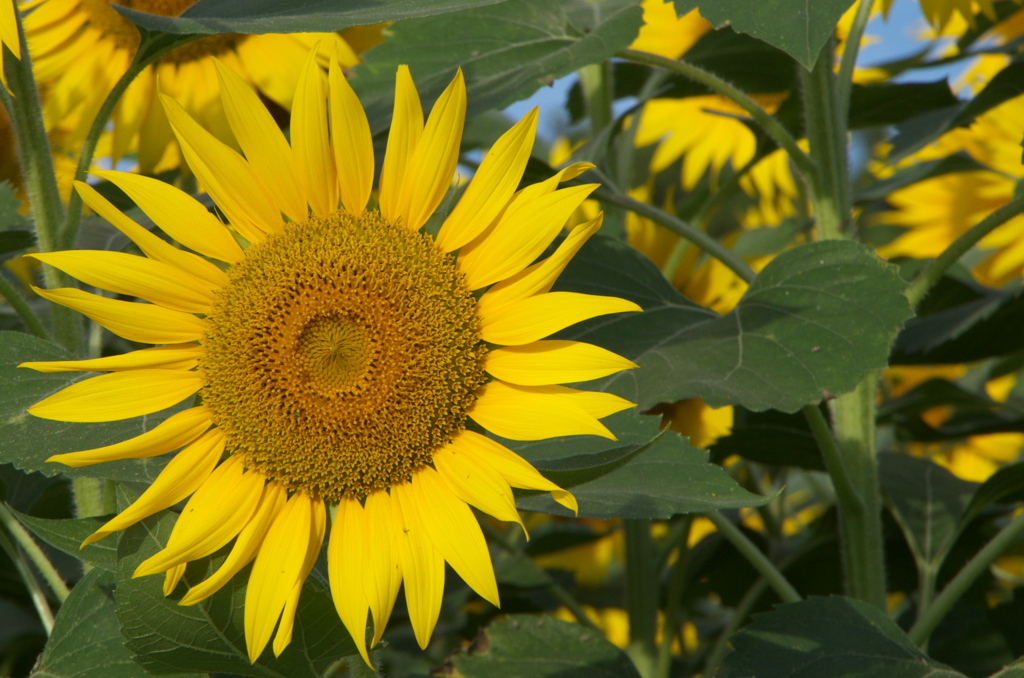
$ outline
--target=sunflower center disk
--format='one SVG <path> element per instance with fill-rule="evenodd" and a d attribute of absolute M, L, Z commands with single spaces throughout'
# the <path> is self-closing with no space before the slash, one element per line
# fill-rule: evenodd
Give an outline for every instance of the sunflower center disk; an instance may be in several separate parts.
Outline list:
<path fill-rule="evenodd" d="M 140 43 L 138 29 L 110 5 L 120 5 L 136 11 L 170 17 L 177 17 L 199 0 L 81 0 L 81 7 L 87 11 L 92 25 L 123 48 L 135 51 Z M 161 62 L 182 63 L 225 52 L 246 36 L 232 34 L 225 34 L 202 38 L 175 49 L 160 59 Z"/>
<path fill-rule="evenodd" d="M 440 252 L 428 236 L 409 232 L 372 213 L 355 216 L 340 211 L 328 218 L 289 224 L 284 231 L 249 249 L 245 259 L 230 270 L 230 283 L 220 292 L 210 316 L 201 369 L 206 383 L 202 397 L 227 437 L 229 451 L 246 455 L 246 463 L 291 488 L 304 490 L 329 501 L 362 496 L 402 481 L 431 461 L 433 453 L 462 429 L 475 392 L 486 380 L 481 361 L 486 350 L 480 339 L 475 303 L 451 257 Z"/>

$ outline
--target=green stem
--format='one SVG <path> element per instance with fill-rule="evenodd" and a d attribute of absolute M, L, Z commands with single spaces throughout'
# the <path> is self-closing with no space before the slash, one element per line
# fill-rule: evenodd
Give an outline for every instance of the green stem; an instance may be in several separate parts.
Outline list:
<path fill-rule="evenodd" d="M 626 649 L 642 678 L 652 678 L 657 664 L 657 650 L 655 641 L 657 628 L 657 615 L 659 595 L 658 574 L 655 568 L 655 550 L 650 534 L 651 520 L 624 520 L 626 585 L 626 605 L 629 621 L 629 644 Z"/>
<path fill-rule="evenodd" d="M 54 171 L 50 145 L 45 126 L 20 12 L 15 5 L 22 59 L 4 59 L 5 75 L 14 97 L 0 86 L 0 100 L 8 111 L 17 140 L 19 166 L 31 204 L 38 246 L 42 252 L 57 250 L 57 229 L 65 216 Z M 82 344 L 83 330 L 81 317 L 71 309 L 54 304 L 51 309 L 55 339 L 74 354 L 79 354 Z M 45 285 L 50 289 L 74 284 L 69 277 L 51 266 L 43 265 Z"/>
<path fill-rule="evenodd" d="M 718 635 L 704 662 L 703 676 L 714 676 L 716 671 L 728 649 L 728 641 L 738 629 L 768 587 L 768 581 L 762 576 L 751 586 L 737 604 L 729 621 Z"/>
<path fill-rule="evenodd" d="M 597 138 L 598 134 L 613 121 L 612 108 L 613 96 L 611 74 L 611 62 L 605 61 L 600 63 L 590 64 L 580 69 L 579 75 L 588 114 L 590 118 L 591 132 L 592 137 Z"/>
<path fill-rule="evenodd" d="M 850 478 L 841 453 L 827 421 L 817 405 L 807 405 L 801 410 L 808 423 L 821 452 L 825 465 L 834 487 L 841 514 L 863 514 L 864 508 L 860 495 Z"/>
<path fill-rule="evenodd" d="M 873 0 L 859 0 L 857 9 L 846 40 L 837 79 L 839 113 L 845 122 L 848 117 L 850 97 L 852 89 L 854 72 L 862 38 L 874 4 Z"/>
<path fill-rule="evenodd" d="M 936 258 L 927 265 L 917 276 L 905 292 L 912 306 L 916 307 L 949 268 L 982 239 L 996 228 L 1024 211 L 1024 195 L 992 212 L 980 222 L 959 237 Z"/>
<path fill-rule="evenodd" d="M 790 154 L 800 174 L 808 176 L 814 173 L 814 166 L 810 158 L 800 149 L 795 140 L 778 120 L 771 116 L 755 101 L 746 94 L 721 78 L 703 69 L 683 61 L 676 61 L 641 51 L 627 49 L 616 53 L 617 57 L 630 61 L 668 70 L 701 84 L 734 102 L 749 114 L 776 143 Z"/>
<path fill-rule="evenodd" d="M 832 68 L 833 54 L 831 39 L 823 49 L 814 67 L 810 72 L 800 68 L 810 156 L 817 170 L 811 176 L 810 187 L 819 239 L 835 239 L 843 237 L 850 217 L 850 194 L 847 161 L 846 115 L 841 111 L 836 78 Z"/>
<path fill-rule="evenodd" d="M 68 597 L 71 592 L 49 559 L 24 527 L 11 512 L 6 504 L 0 503 L 0 521 L 39 571 L 57 598 L 62 604 Z"/>
<path fill-rule="evenodd" d="M 918 570 L 918 596 L 916 622 L 925 617 L 932 605 L 935 594 L 939 563 L 919 563 Z"/>
<path fill-rule="evenodd" d="M 886 580 L 882 526 L 882 503 L 878 476 L 875 431 L 877 373 L 871 371 L 853 391 L 831 402 L 832 417 L 842 459 L 849 481 L 859 497 L 860 503 L 852 503 L 840 489 L 840 483 L 836 485 L 840 516 L 840 530 L 847 590 L 848 595 L 885 609 Z"/>
<path fill-rule="evenodd" d="M 1004 552 L 1024 531 L 1024 514 L 1020 514 L 1009 523 L 964 566 L 935 599 L 926 612 L 920 616 L 909 632 L 910 640 L 919 645 L 923 645 L 940 622 L 956 603 L 990 564 Z"/>
<path fill-rule="evenodd" d="M 83 143 L 75 175 L 75 181 L 83 181 L 91 166 L 98 142 L 107 125 L 114 110 L 127 88 L 142 71 L 163 55 L 172 50 L 200 37 L 163 34 L 153 34 L 143 31 L 139 48 L 128 68 L 109 93 L 97 113 Z M 71 192 L 66 215 L 60 227 L 58 238 L 61 248 L 72 248 L 75 244 L 82 211 L 82 201 L 76 190 Z"/>
<path fill-rule="evenodd" d="M 21 295 L 4 275 L 0 275 L 0 296 L 6 299 L 18 316 L 31 335 L 48 340 L 52 338 L 49 333 Z"/>
<path fill-rule="evenodd" d="M 0 548 L 8 555 L 26 586 L 45 630 L 48 636 L 52 633 L 55 619 L 46 597 L 45 592 L 26 561 L 22 553 L 12 541 L 6 532 L 0 530 Z"/>
<path fill-rule="evenodd" d="M 650 219 L 667 228 L 681 237 L 693 243 L 710 255 L 718 259 L 738 276 L 746 282 L 752 281 L 757 275 L 742 259 L 714 238 L 661 209 L 634 199 L 615 190 L 611 183 L 604 180 L 603 186 L 592 194 L 598 200 L 625 208 Z"/>
<path fill-rule="evenodd" d="M 72 488 L 77 518 L 82 518 L 105 515 L 114 512 L 110 507 L 107 498 L 107 481 L 102 479 L 83 477 L 75 477 L 72 481 Z"/>
<path fill-rule="evenodd" d="M 800 595 L 780 571 L 743 532 L 730 521 L 719 513 L 708 513 L 707 516 L 720 532 L 754 567 L 766 580 L 783 602 L 796 602 L 801 600 Z"/>
<path fill-rule="evenodd" d="M 664 619 L 663 637 L 659 648 L 655 674 L 655 678 L 669 678 L 671 667 L 671 648 L 673 640 L 680 626 L 678 620 L 684 588 L 688 545 L 689 529 L 692 524 L 692 517 L 688 516 L 683 518 L 684 524 L 679 545 L 676 550 L 676 561 L 673 565 Z"/>

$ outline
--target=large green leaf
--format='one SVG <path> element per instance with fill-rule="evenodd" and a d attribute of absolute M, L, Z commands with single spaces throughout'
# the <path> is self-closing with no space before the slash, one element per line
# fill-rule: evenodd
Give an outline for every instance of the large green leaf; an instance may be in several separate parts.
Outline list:
<path fill-rule="evenodd" d="M 452 661 L 459 674 L 468 678 L 518 678 L 528 676 L 532 678 L 639 678 L 639 674 L 628 656 L 597 632 L 584 626 L 541 615 L 511 615 L 489 626 L 485 631 L 486 649 L 477 653 L 455 655 Z"/>
<path fill-rule="evenodd" d="M 665 519 L 679 513 L 699 513 L 722 509 L 764 505 L 769 499 L 751 493 L 739 486 L 721 467 L 709 463 L 707 451 L 690 447 L 684 438 L 671 432 L 658 437 L 658 418 L 641 415 L 631 410 L 603 420 L 619 437 L 618 445 L 626 444 L 625 448 L 649 445 L 620 467 L 596 479 L 571 487 L 578 501 L 580 517 L 609 518 Z M 600 459 L 602 450 L 616 444 L 594 436 L 579 436 L 524 443 L 503 441 L 546 474 L 548 468 L 560 469 L 567 461 L 574 462 L 589 453 Z M 546 494 L 519 498 L 517 503 L 521 509 L 572 516 L 568 510 L 557 504 Z"/>
<path fill-rule="evenodd" d="M 564 336 L 601 345 L 634 360 L 642 367 L 613 376 L 606 389 L 638 403 L 641 408 L 698 396 L 714 407 L 739 404 L 755 412 L 771 408 L 790 413 L 827 395 L 844 393 L 854 388 L 868 370 L 886 367 L 889 348 L 900 326 L 912 314 L 903 292 L 905 284 L 894 267 L 882 262 L 869 248 L 849 241 L 827 241 L 800 246 L 780 254 L 756 277 L 734 311 L 722 317 L 687 301 L 661 280 L 656 267 L 623 243 L 606 238 L 592 238 L 563 274 L 556 288 L 629 298 L 644 308 L 645 313 L 608 316 L 574 327 Z"/>
<path fill-rule="evenodd" d="M 352 26 L 394 21 L 468 9 L 496 3 L 501 0 L 406 0 L 386 3 L 379 0 L 305 0 L 298 2 L 291 0 L 199 0 L 177 18 L 159 16 L 131 10 L 121 5 L 114 5 L 118 10 L 139 26 L 152 30 L 178 34 L 255 33 L 321 32 L 338 30 Z"/>
<path fill-rule="evenodd" d="M 738 31 L 749 34 L 787 52 L 808 69 L 812 68 L 842 14 L 851 6 L 853 0 L 745 0 L 675 0 L 675 7 L 679 17 L 698 6 L 702 16 L 716 26 L 727 22 Z"/>
<path fill-rule="evenodd" d="M 826 470 L 819 447 L 812 434 L 805 418 L 799 414 L 786 414 L 771 410 L 758 413 L 736 407 L 733 426 L 729 434 L 718 439 L 711 448 L 712 458 L 718 462 L 734 454 L 749 460 L 776 466 L 789 466 L 822 471 Z"/>
<path fill-rule="evenodd" d="M 78 582 L 58 613 L 51 635 L 32 678 L 143 678 L 149 674 L 133 660 L 131 654 L 126 648 L 115 614 L 115 606 L 113 598 L 114 574 L 102 569 L 94 569 Z M 195 673 L 188 676 L 179 674 L 178 678 L 200 678 Z"/>
<path fill-rule="evenodd" d="M 864 602 L 838 596 L 829 598 L 813 598 L 777 607 L 774 611 L 756 617 L 754 621 L 730 641 L 735 650 L 727 656 L 717 676 L 721 678 L 831 678 L 881 676 L 888 678 L 964 678 L 962 674 L 929 659 L 884 612 Z"/>
<path fill-rule="evenodd" d="M 297 612 L 292 642 L 279 657 L 275 658 L 269 646 L 255 664 L 250 664 L 247 656 L 243 626 L 245 592 L 249 568 L 236 575 L 223 589 L 206 601 L 193 606 L 183 607 L 174 602 L 183 595 L 182 586 L 169 599 L 162 594 L 163 576 L 150 576 L 133 579 L 131 574 L 141 562 L 165 546 L 177 515 L 164 510 L 121 533 L 118 544 L 117 587 L 115 591 L 118 618 L 137 661 L 153 674 L 183 671 L 219 672 L 264 678 L 320 678 L 331 663 L 356 651 L 348 633 L 341 624 L 329 595 L 320 581 L 309 579 L 304 585 Z M 199 582 L 223 557 L 191 564 L 183 579 L 185 587 Z"/>
<path fill-rule="evenodd" d="M 396 69 L 401 64 L 409 64 L 418 88 L 426 100 L 432 100 L 447 86 L 460 66 L 466 79 L 469 114 L 502 107 L 528 96 L 540 87 L 592 63 L 601 62 L 633 42 L 642 23 L 642 11 L 634 0 L 509 0 L 499 4 L 442 16 L 400 22 L 391 28 L 388 39 L 365 55 L 364 62 L 355 68 L 352 82 L 376 131 L 385 128 L 390 121 Z"/>
<path fill-rule="evenodd" d="M 165 458 L 113 462 L 77 469 L 45 461 L 52 455 L 96 448 L 116 443 L 141 434 L 153 428 L 182 406 L 132 420 L 95 424 L 71 423 L 39 419 L 28 414 L 26 409 L 40 400 L 79 380 L 92 375 L 73 372 L 47 374 L 17 367 L 21 362 L 74 359 L 64 349 L 50 342 L 17 332 L 0 332 L 0 441 L 0 463 L 10 463 L 22 470 L 37 471 L 50 476 L 60 473 L 74 477 L 100 477 L 131 481 L 151 482 L 166 462 Z"/>
<path fill-rule="evenodd" d="M 117 552 L 113 539 L 105 539 L 81 549 L 81 543 L 105 523 L 109 517 L 92 517 L 77 519 L 44 519 L 14 511 L 20 522 L 39 538 L 55 548 L 99 568 L 112 572 L 116 569 Z"/>

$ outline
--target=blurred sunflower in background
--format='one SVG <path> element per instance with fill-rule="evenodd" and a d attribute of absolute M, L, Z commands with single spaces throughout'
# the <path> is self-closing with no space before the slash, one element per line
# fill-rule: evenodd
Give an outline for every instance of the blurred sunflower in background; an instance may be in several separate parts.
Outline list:
<path fill-rule="evenodd" d="M 20 59 L 21 55 L 20 44 L 17 27 L 17 22 L 15 13 L 14 0 L 0 0 L 0 82 L 6 88 L 6 80 L 3 67 L 4 59 L 4 47 L 8 48 L 16 58 Z"/>
<path fill-rule="evenodd" d="M 200 393 L 202 404 L 182 410 L 144 435 L 107 447 L 53 457 L 72 467 L 179 451 L 140 498 L 85 541 L 91 543 L 188 498 L 165 548 L 140 565 L 134 576 L 166 572 L 164 592 L 172 593 L 189 563 L 235 541 L 224 564 L 203 583 L 192 583 L 181 604 L 199 603 L 255 558 L 247 589 L 244 624 L 250 660 L 256 661 L 272 638 L 275 655 L 289 644 L 299 594 L 326 537 L 328 504 L 336 506 L 327 552 L 331 590 L 339 614 L 367 663 L 367 616 L 373 620 L 371 647 L 380 640 L 402 582 L 416 639 L 425 648 L 438 618 L 447 563 L 482 597 L 498 605 L 497 587 L 486 543 L 470 507 L 521 525 L 510 486 L 551 492 L 556 501 L 575 511 L 574 496 L 545 479 L 525 460 L 476 429 L 519 441 L 585 434 L 615 438 L 599 419 L 633 405 L 613 395 L 564 387 L 634 367 L 629 361 L 591 344 L 543 338 L 582 319 L 641 309 L 619 298 L 548 291 L 564 267 L 601 223 L 600 217 L 575 227 L 547 259 L 533 263 L 562 231 L 566 221 L 595 186 L 558 187 L 589 168 L 580 163 L 516 192 L 536 135 L 535 110 L 496 141 L 434 239 L 421 230 L 452 185 L 467 102 L 461 72 L 439 98 L 426 122 L 408 68 L 398 69 L 394 117 L 379 183 L 379 209 L 369 208 L 375 166 L 369 124 L 336 59 L 323 79 L 315 52 L 310 52 L 299 73 L 292 114 L 291 147 L 254 91 L 232 68 L 215 62 L 227 118 L 245 158 L 207 131 L 170 97 L 162 97 L 168 120 L 193 171 L 227 219 L 226 226 L 191 196 L 155 179 L 119 172 L 98 172 L 126 193 L 182 250 L 143 229 L 83 182 L 76 185 L 86 203 L 130 238 L 147 256 L 101 251 L 68 251 L 33 256 L 94 286 L 152 303 L 121 301 L 71 289 L 39 290 L 40 295 L 81 312 L 117 335 L 155 347 L 95 360 L 23 364 L 39 371 L 105 371 L 53 394 L 30 408 L 34 416 L 78 423 L 120 420 L 160 411 Z"/>
<path fill-rule="evenodd" d="M 137 152 L 140 172 L 151 174 L 182 166 L 182 156 L 158 98 L 158 92 L 171 96 L 220 140 L 237 148 L 220 101 L 214 58 L 231 68 L 266 99 L 289 112 L 299 73 L 310 48 L 319 43 L 318 63 L 324 68 L 335 58 L 344 69 L 359 63 L 358 51 L 364 51 L 382 40 L 379 26 L 356 28 L 345 32 L 253 35 L 230 34 L 205 37 L 171 51 L 141 73 L 126 90 L 112 116 L 111 155 L 114 163 L 128 152 Z M 109 92 L 127 70 L 139 46 L 139 30 L 113 8 L 113 4 L 164 16 L 177 16 L 194 4 L 196 0 L 42 0 L 24 15 L 25 30 L 39 86 L 44 93 L 44 111 L 49 128 L 66 128 L 72 144 L 80 143 Z"/>

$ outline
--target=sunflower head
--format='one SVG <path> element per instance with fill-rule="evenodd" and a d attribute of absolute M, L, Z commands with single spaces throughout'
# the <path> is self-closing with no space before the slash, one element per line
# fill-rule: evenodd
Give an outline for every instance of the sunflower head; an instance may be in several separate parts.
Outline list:
<path fill-rule="evenodd" d="M 613 395 L 562 386 L 614 374 L 633 363 L 596 346 L 544 337 L 588 317 L 639 309 L 632 301 L 549 290 L 566 264 L 601 223 L 600 217 L 574 228 L 549 257 L 540 259 L 594 185 L 560 187 L 587 168 L 573 165 L 542 183 L 518 188 L 535 136 L 536 111 L 517 123 L 493 145 L 434 239 L 422 229 L 450 189 L 459 152 L 466 100 L 461 72 L 440 96 L 426 120 L 408 68 L 398 70 L 394 116 L 375 203 L 373 147 L 367 117 L 335 60 L 325 81 L 313 52 L 299 74 L 289 144 L 253 91 L 230 69 L 218 66 L 224 109 L 242 153 L 219 141 L 169 98 L 164 99 L 166 115 L 195 175 L 217 205 L 220 219 L 187 194 L 154 179 L 118 172 L 98 173 L 122 189 L 181 249 L 141 228 L 84 183 L 77 186 L 85 202 L 132 239 L 145 256 L 108 252 L 61 252 L 35 256 L 91 285 L 143 300 L 133 303 L 73 290 L 38 290 L 43 296 L 77 310 L 118 335 L 154 347 L 97 360 L 24 364 L 37 370 L 108 371 L 73 385 L 31 407 L 35 416 L 70 421 L 111 421 L 157 412 L 200 393 L 203 403 L 177 413 L 144 435 L 112 446 L 52 458 L 73 466 L 177 452 L 147 492 L 88 539 L 92 542 L 189 498 L 165 548 L 140 565 L 135 576 L 164 572 L 167 595 L 182 581 L 186 563 L 229 547 L 225 563 L 205 582 L 189 581 L 181 604 L 197 604 L 255 559 L 247 591 L 244 629 L 253 662 L 271 640 L 278 655 L 289 643 L 298 597 L 329 530 L 328 561 L 331 590 L 340 616 L 367 662 L 366 623 L 373 619 L 369 647 L 379 641 L 402 584 L 417 640 L 425 647 L 439 614 L 446 561 L 481 597 L 498 604 L 497 588 L 484 537 L 470 507 L 521 525 L 511 487 L 546 491 L 575 511 L 576 500 L 482 430 L 519 441 L 585 433 L 615 438 L 599 420 L 632 404 Z M 326 505 L 338 507 L 329 522 Z"/>

